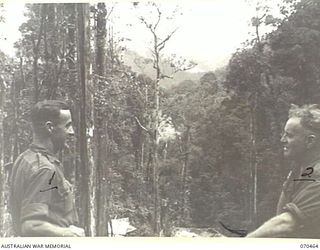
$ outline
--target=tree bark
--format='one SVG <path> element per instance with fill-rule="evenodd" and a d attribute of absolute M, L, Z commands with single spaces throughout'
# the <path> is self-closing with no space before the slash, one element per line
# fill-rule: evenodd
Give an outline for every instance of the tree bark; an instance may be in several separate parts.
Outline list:
<path fill-rule="evenodd" d="M 4 236 L 5 230 L 3 227 L 4 223 L 5 207 L 5 180 L 6 180 L 5 176 L 4 161 L 5 151 L 4 138 L 3 123 L 5 116 L 4 110 L 5 98 L 6 91 L 5 88 L 2 77 L 1 79 L 0 77 L 0 148 L 0 199 L 0 237 Z"/>
<path fill-rule="evenodd" d="M 181 207 L 180 224 L 182 223 L 185 218 L 186 204 L 187 203 L 186 201 L 187 181 L 188 163 L 189 161 L 189 151 L 190 131 L 190 127 L 188 124 L 187 127 L 185 134 L 185 139 L 183 143 L 184 147 L 183 146 L 184 150 L 180 153 L 183 153 L 183 159 L 181 175 L 182 178 L 181 183 Z"/>
<path fill-rule="evenodd" d="M 85 230 L 87 237 L 92 235 L 91 229 L 90 203 L 89 180 L 90 172 L 89 168 L 91 167 L 88 160 L 87 133 L 86 134 L 87 124 L 86 112 L 87 110 L 87 95 L 86 91 L 87 85 L 87 71 L 88 69 L 86 59 L 88 56 L 88 45 L 89 43 L 86 31 L 88 23 L 88 10 L 89 4 L 79 3 L 81 4 L 77 4 L 78 20 L 78 50 L 79 66 L 80 86 L 81 90 L 80 103 L 80 145 L 81 177 L 82 182 L 81 189 L 81 201 L 83 212 L 82 211 L 83 218 L 83 222 Z"/>
<path fill-rule="evenodd" d="M 38 102 L 40 93 L 40 90 L 38 80 L 38 66 L 39 54 L 40 44 L 42 39 L 43 33 L 43 27 L 46 14 L 46 5 L 42 3 L 41 8 L 40 26 L 39 29 L 38 37 L 37 41 L 33 40 L 33 75 L 34 95 L 34 101 L 35 103 Z"/>
<path fill-rule="evenodd" d="M 97 215 L 96 219 L 97 227 L 97 236 L 108 236 L 108 214 L 107 193 L 107 189 L 108 177 L 107 172 L 108 164 L 106 164 L 105 156 L 107 152 L 106 149 L 106 140 L 107 136 L 105 132 L 106 132 L 104 123 L 105 123 L 99 102 L 98 97 L 94 98 L 94 108 L 95 112 L 94 119 L 94 135 L 96 146 L 96 157 L 95 161 L 97 172 L 96 179 L 97 177 L 97 194 L 96 198 L 97 202 Z M 104 3 L 98 3 L 97 7 L 96 26 L 96 74 L 97 78 L 96 81 L 97 85 L 95 89 L 99 92 L 103 90 L 103 86 L 105 73 L 105 55 L 106 33 L 106 21 L 107 11 Z"/>
<path fill-rule="evenodd" d="M 249 201 L 250 199 L 249 205 L 250 209 L 249 216 L 251 224 L 253 228 L 256 228 L 257 218 L 257 162 L 256 131 L 256 110 L 258 98 L 258 93 L 254 92 L 251 97 L 252 98 L 251 102 L 249 99 L 250 117 L 250 139 L 251 143 L 250 160 L 250 190 L 249 194 L 250 196 Z"/>

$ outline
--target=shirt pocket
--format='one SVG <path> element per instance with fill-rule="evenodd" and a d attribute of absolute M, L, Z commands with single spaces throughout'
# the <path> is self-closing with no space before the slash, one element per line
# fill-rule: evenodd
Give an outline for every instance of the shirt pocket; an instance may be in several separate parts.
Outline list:
<path fill-rule="evenodd" d="M 61 180 L 61 183 L 60 181 L 57 191 L 58 189 L 56 200 L 57 203 L 55 204 L 59 207 L 57 207 L 60 211 L 63 216 L 65 216 L 73 211 L 74 208 L 73 193 L 72 185 L 66 180 Z"/>
<path fill-rule="evenodd" d="M 53 198 L 50 211 L 51 213 L 52 218 L 55 218 L 56 223 L 60 225 L 67 226 L 77 223 L 78 220 L 77 215 L 75 208 L 75 206 L 72 186 L 67 180 L 63 178 L 58 174 L 57 177 L 57 187 L 58 187 Z"/>

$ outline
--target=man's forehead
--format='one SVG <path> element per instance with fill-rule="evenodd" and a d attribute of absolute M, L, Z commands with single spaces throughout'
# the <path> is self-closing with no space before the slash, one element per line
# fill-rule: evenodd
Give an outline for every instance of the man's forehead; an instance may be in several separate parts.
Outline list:
<path fill-rule="evenodd" d="M 287 130 L 293 131 L 296 130 L 303 129 L 303 127 L 301 123 L 301 118 L 295 117 L 291 118 L 287 121 L 285 128 Z"/>
<path fill-rule="evenodd" d="M 71 111 L 69 110 L 60 110 L 60 116 L 61 120 L 67 120 L 71 119 Z"/>

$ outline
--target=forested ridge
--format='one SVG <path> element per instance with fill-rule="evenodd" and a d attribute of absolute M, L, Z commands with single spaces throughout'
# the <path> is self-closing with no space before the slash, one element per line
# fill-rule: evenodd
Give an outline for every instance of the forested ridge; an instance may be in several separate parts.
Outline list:
<path fill-rule="evenodd" d="M 0 161 L 1 195 L 0 214 L 1 236 L 12 235 L 10 217 L 8 211 L 8 190 L 10 170 L 16 157 L 26 149 L 31 141 L 31 128 L 29 122 L 30 109 L 38 101 L 46 99 L 65 99 L 71 104 L 76 135 L 69 143 L 70 147 L 59 156 L 63 163 L 67 177 L 74 184 L 78 211 L 87 235 L 98 236 L 110 235 L 111 228 L 106 226 L 112 219 L 129 217 L 130 222 L 136 229 L 129 236 L 170 236 L 174 227 L 212 228 L 228 236 L 238 236 L 222 228 L 221 223 L 233 229 L 252 230 L 274 215 L 282 183 L 289 169 L 282 160 L 282 148 L 279 142 L 290 104 L 320 103 L 320 2 L 316 0 L 284 0 L 280 10 L 283 18 L 273 18 L 266 7 L 260 9 L 262 15 L 252 18 L 252 28 L 255 32 L 254 38 L 243 44 L 232 56 L 227 65 L 203 74 L 199 80 L 185 80 L 164 89 L 161 84 L 164 79 L 174 79 L 174 74 L 192 69 L 196 63 L 176 56 L 164 59 L 163 50 L 178 31 L 173 26 L 163 38 L 159 35 L 158 30 L 165 16 L 159 4 L 133 2 L 134 8 L 139 8 L 144 4 L 152 10 L 153 20 L 140 15 L 139 19 L 152 39 L 152 58 L 137 62 L 141 68 L 151 64 L 155 73 L 151 76 L 137 72 L 123 62 L 122 54 L 125 49 L 121 43 L 121 36 L 114 34 L 109 18 L 116 11 L 108 3 L 88 4 L 58 3 L 26 4 L 26 21 L 20 27 L 22 38 L 15 43 L 16 55 L 13 59 L 0 50 L 0 136 L 1 148 Z M 271 33 L 261 35 L 261 29 L 266 26 L 276 27 Z M 177 11 L 169 14 L 172 19 Z"/>

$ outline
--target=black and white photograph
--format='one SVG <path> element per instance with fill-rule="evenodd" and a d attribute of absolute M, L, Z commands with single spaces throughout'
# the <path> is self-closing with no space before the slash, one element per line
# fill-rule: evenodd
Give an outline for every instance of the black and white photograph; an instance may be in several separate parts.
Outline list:
<path fill-rule="evenodd" d="M 245 238 L 320 239 L 320 0 L 235 0 L 137 1 L 114 1 L 69 2 L 4 1 L 0 2 L 0 237 L 102 237 Z M 318 244 L 311 240 L 309 244 L 301 244 L 299 248 L 318 248 Z"/>

